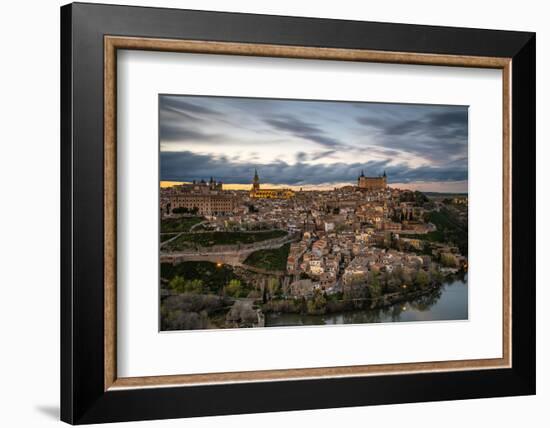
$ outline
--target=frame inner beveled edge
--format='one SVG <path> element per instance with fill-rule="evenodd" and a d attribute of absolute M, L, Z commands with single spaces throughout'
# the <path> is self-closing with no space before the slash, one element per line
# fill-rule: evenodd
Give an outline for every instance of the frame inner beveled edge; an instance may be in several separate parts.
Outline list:
<path fill-rule="evenodd" d="M 104 390 L 152 387 L 185 386 L 212 384 L 348 377 L 433 372 L 507 368 L 511 367 L 511 328 L 512 324 L 511 313 L 511 222 L 512 218 L 511 193 L 512 178 L 511 149 L 511 58 L 431 54 L 298 46 L 169 39 L 111 36 L 104 36 Z M 118 49 L 254 56 L 405 64 L 489 68 L 501 69 L 503 84 L 503 310 L 503 349 L 501 358 L 393 364 L 387 364 L 236 372 L 118 378 L 116 351 L 117 334 L 116 313 L 116 176 L 116 94 L 117 80 L 116 65 Z"/>

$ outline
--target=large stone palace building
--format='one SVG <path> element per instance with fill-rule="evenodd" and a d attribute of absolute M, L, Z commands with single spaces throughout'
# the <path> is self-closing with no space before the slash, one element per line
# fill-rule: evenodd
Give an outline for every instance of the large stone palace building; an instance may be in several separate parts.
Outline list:
<path fill-rule="evenodd" d="M 382 190 L 386 189 L 387 185 L 387 176 L 385 170 L 382 176 L 373 177 L 369 177 L 365 176 L 363 170 L 358 178 L 358 183 L 357 185 L 359 189 L 364 190 L 373 191 Z"/>
<path fill-rule="evenodd" d="M 292 190 L 287 188 L 275 189 L 261 189 L 259 176 L 257 170 L 255 170 L 252 186 L 249 195 L 251 198 L 262 199 L 288 199 L 293 198 L 296 194 Z"/>
<path fill-rule="evenodd" d="M 165 198 L 164 212 L 168 213 L 172 213 L 174 209 L 181 208 L 196 212 L 201 215 L 222 215 L 231 213 L 235 208 L 236 205 L 235 196 L 228 192 L 222 190 L 222 183 L 211 178 L 209 182 L 202 180 L 200 182 L 186 183 L 172 187 L 169 191 Z"/>

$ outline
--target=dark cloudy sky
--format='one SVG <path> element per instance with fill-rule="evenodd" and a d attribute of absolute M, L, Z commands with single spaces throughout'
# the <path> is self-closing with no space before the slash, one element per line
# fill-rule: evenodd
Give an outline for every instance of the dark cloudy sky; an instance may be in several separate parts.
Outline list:
<path fill-rule="evenodd" d="M 312 188 L 354 183 L 362 169 L 366 175 L 379 175 L 386 171 L 390 185 L 413 188 L 429 191 L 467 191 L 468 109 L 464 106 L 437 106 L 402 104 L 284 100 L 248 98 L 161 95 L 159 98 L 161 181 L 185 181 L 213 177 L 229 184 L 250 184 L 254 168 L 258 169 L 262 183 Z"/>

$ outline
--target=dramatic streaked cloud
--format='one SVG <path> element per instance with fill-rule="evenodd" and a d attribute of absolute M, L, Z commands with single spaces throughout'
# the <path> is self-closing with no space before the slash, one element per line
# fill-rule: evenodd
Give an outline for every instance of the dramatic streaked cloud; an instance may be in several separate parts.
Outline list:
<path fill-rule="evenodd" d="M 390 182 L 414 186 L 423 183 L 439 190 L 444 189 L 446 183 L 455 190 L 460 182 L 467 189 L 467 157 L 468 107 L 342 102 L 310 101 L 217 97 L 175 96 L 162 95 L 159 103 L 161 159 L 161 180 L 188 181 L 213 176 L 227 183 L 244 184 L 250 183 L 254 168 L 258 168 L 262 182 L 295 185 L 309 185 L 353 183 L 362 169 L 368 175 L 377 175 L 386 170 Z"/>
<path fill-rule="evenodd" d="M 288 132 L 296 137 L 303 139 L 312 141 L 328 148 L 343 147 L 343 144 L 338 140 L 327 135 L 326 131 L 310 123 L 304 121 L 292 116 L 286 115 L 281 115 L 277 117 L 265 119 L 265 121 L 276 129 Z"/>
<path fill-rule="evenodd" d="M 421 181 L 460 181 L 467 180 L 467 175 L 463 165 L 446 164 L 442 167 L 424 166 L 416 168 L 410 168 L 402 164 L 393 164 L 388 160 L 364 162 L 321 164 L 312 164 L 301 162 L 291 164 L 281 161 L 276 161 L 262 164 L 260 170 L 261 181 L 278 184 L 303 185 L 355 182 L 359 171 L 386 171 L 393 182 L 406 183 Z M 251 182 L 255 166 L 247 163 L 235 162 L 224 156 L 214 156 L 197 154 L 192 152 L 169 152 L 163 151 L 161 155 L 161 162 L 162 180 L 169 181 L 191 181 L 195 179 L 206 179 L 212 176 L 217 177 L 226 183 L 246 184 Z"/>

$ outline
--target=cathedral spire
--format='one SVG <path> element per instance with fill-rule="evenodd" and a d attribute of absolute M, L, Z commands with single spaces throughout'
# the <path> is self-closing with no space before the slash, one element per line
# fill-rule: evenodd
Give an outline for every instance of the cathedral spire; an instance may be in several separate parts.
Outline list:
<path fill-rule="evenodd" d="M 253 180 L 252 189 L 252 191 L 256 191 L 259 190 L 260 186 L 260 181 L 258 173 L 256 168 L 255 167 L 255 172 Z"/>

